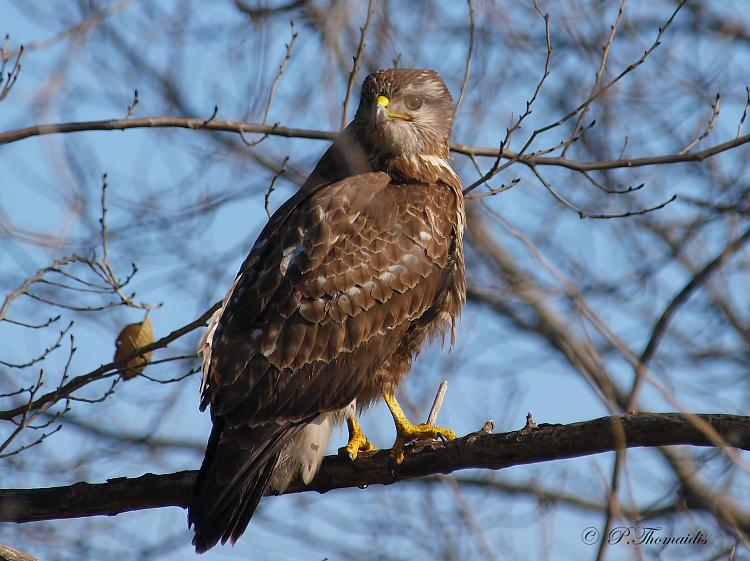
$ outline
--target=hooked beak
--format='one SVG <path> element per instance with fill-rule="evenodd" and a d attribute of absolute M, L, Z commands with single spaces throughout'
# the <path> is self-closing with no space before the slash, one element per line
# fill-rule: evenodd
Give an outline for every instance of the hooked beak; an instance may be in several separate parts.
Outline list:
<path fill-rule="evenodd" d="M 382 126 L 386 121 L 395 119 L 398 120 L 411 121 L 412 117 L 403 113 L 391 112 L 388 108 L 390 101 L 386 96 L 381 95 L 377 99 L 377 103 L 375 109 L 375 120 L 377 126 Z"/>

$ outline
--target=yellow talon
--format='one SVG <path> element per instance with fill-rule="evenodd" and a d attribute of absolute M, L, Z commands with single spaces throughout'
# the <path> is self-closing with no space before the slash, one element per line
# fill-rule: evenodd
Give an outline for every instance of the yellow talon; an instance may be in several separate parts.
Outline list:
<path fill-rule="evenodd" d="M 396 400 L 395 395 L 388 393 L 384 393 L 384 399 L 393 417 L 396 428 L 397 437 L 390 452 L 390 455 L 397 465 L 403 462 L 404 456 L 404 447 L 407 442 L 417 439 L 432 438 L 436 438 L 440 437 L 448 440 L 452 440 L 456 438 L 455 432 L 449 429 L 429 424 L 413 424 L 409 421 Z"/>
<path fill-rule="evenodd" d="M 374 452 L 378 449 L 370 443 L 364 434 L 356 418 L 354 417 L 347 417 L 347 424 L 349 435 L 349 439 L 347 445 L 339 449 L 339 454 L 348 456 L 351 461 L 355 461 L 360 452 Z"/>

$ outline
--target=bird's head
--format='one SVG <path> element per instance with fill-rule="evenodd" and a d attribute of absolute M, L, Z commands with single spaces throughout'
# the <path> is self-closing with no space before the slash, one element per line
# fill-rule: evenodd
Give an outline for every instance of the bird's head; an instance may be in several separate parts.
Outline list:
<path fill-rule="evenodd" d="M 360 101 L 353 124 L 360 141 L 372 156 L 379 160 L 416 156 L 433 156 L 447 160 L 454 111 L 450 93 L 443 81 L 435 71 L 427 69 L 392 69 L 380 70 L 368 76 L 363 83 Z"/>

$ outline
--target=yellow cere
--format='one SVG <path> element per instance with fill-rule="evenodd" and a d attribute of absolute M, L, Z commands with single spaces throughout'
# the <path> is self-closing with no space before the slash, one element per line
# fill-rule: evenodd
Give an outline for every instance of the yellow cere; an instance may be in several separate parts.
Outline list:
<path fill-rule="evenodd" d="M 377 102 L 381 107 L 386 108 L 389 104 L 390 101 L 388 97 L 382 95 L 377 98 Z"/>

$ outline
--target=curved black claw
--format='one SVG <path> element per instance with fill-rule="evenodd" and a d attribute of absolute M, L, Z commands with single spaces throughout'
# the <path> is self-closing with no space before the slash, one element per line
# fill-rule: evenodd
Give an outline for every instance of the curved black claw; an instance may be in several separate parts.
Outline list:
<path fill-rule="evenodd" d="M 346 447 L 338 448 L 338 455 L 343 458 L 347 459 L 349 464 L 355 472 L 359 470 L 357 465 L 356 460 L 352 453 L 348 451 Z"/>
<path fill-rule="evenodd" d="M 394 458 L 390 456 L 388 458 L 388 465 L 389 473 L 395 483 L 396 479 L 397 480 L 396 468 L 397 464 Z"/>

